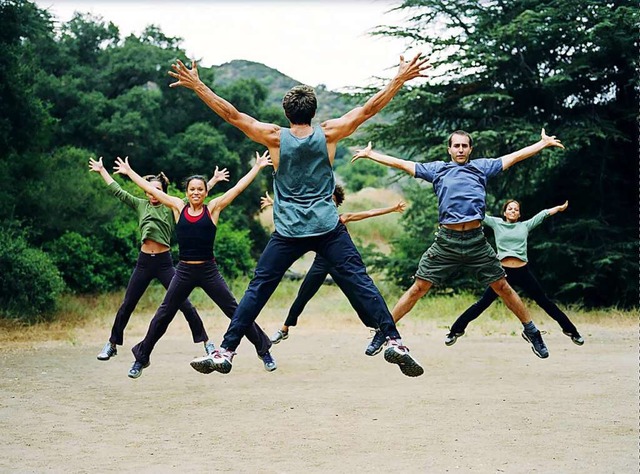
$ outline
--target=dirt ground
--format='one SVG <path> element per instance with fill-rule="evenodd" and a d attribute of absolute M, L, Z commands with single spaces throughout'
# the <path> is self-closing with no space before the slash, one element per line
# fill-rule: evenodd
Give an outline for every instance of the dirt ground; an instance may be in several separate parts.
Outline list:
<path fill-rule="evenodd" d="M 280 367 L 272 374 L 264 371 L 251 346 L 243 341 L 230 374 L 199 375 L 188 362 L 203 351 L 191 343 L 186 323 L 179 315 L 153 353 L 151 365 L 137 381 L 126 377 L 132 360 L 130 348 L 143 336 L 150 314 L 135 316 L 117 357 L 105 363 L 95 357 L 108 335 L 111 319 L 107 315 L 94 326 L 77 330 L 70 339 L 37 343 L 10 343 L 0 349 L 0 472 L 237 472 L 242 473 L 367 472 L 590 473 L 638 473 L 638 326 L 633 320 L 621 325 L 579 325 L 587 343 L 578 348 L 549 323 L 545 338 L 552 356 L 540 361 L 515 331 L 517 325 L 485 331 L 470 329 L 452 348 L 443 345 L 445 330 L 436 323 L 413 319 L 400 326 L 405 342 L 425 368 L 424 376 L 409 379 L 380 355 L 372 358 L 362 354 L 370 333 L 353 318 L 305 315 L 289 339 L 272 348 Z M 227 321 L 212 313 L 205 315 L 205 324 L 217 344 Z M 280 316 L 268 312 L 258 320 L 269 334 L 280 325 Z"/>

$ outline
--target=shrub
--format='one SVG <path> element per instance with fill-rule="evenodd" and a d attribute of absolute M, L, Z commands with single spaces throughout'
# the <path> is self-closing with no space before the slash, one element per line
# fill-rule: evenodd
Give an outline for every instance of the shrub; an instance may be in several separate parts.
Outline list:
<path fill-rule="evenodd" d="M 105 252 L 102 248 L 102 242 L 95 237 L 83 236 L 75 232 L 67 232 L 46 247 L 70 290 L 81 293 L 93 293 L 112 290 L 121 287 L 126 281 L 126 276 L 130 271 L 131 267 L 122 262 L 122 258 L 111 252 Z"/>
<path fill-rule="evenodd" d="M 4 230 L 0 235 L 0 301 L 0 313 L 4 316 L 23 320 L 30 323 L 43 319 L 52 314 L 56 308 L 59 297 L 65 286 L 58 270 L 48 255 L 40 249 L 29 247 L 24 231 L 14 228 L 9 224 L 3 223 Z"/>
<path fill-rule="evenodd" d="M 243 275 L 247 275 L 254 270 L 256 262 L 251 256 L 251 249 L 252 243 L 249 237 L 249 232 L 245 230 L 237 230 L 233 228 L 227 223 L 223 223 L 218 226 L 215 245 L 215 257 L 221 272 L 226 280 L 231 280 Z"/>

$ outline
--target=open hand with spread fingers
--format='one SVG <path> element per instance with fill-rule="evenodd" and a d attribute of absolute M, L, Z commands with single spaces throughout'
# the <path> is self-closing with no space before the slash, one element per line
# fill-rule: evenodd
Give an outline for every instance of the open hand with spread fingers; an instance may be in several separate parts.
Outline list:
<path fill-rule="evenodd" d="M 541 134 L 541 138 L 544 143 L 545 143 L 545 147 L 551 147 L 549 146 L 559 147 L 563 149 L 565 148 L 561 141 L 554 136 L 548 136 L 546 133 L 544 128 L 542 128 Z"/>
<path fill-rule="evenodd" d="M 357 149 L 352 158 L 351 163 L 352 163 L 359 159 L 360 158 L 370 158 L 370 153 L 372 150 L 372 142 L 369 142 L 367 146 L 363 149 Z"/>

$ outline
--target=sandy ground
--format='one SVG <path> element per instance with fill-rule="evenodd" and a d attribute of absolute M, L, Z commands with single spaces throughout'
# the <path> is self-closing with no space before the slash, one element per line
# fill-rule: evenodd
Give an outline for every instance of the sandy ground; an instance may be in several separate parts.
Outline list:
<path fill-rule="evenodd" d="M 431 322 L 410 321 L 400 327 L 406 342 L 426 369 L 424 377 L 409 379 L 380 355 L 372 358 L 363 354 L 369 333 L 352 318 L 305 317 L 289 339 L 272 348 L 280 368 L 268 374 L 246 341 L 240 347 L 231 374 L 201 375 L 187 363 L 202 350 L 191 343 L 185 321 L 179 316 L 152 355 L 152 364 L 137 381 L 125 376 L 133 359 L 129 349 L 143 336 L 150 315 L 137 315 L 116 358 L 104 363 L 94 358 L 106 338 L 111 321 L 107 316 L 94 327 L 78 330 L 72 340 L 10 344 L 0 349 L 0 472 L 239 472 L 244 473 L 373 472 L 586 473 L 638 473 L 638 328 L 633 322 L 613 327 L 581 324 L 587 343 L 579 348 L 552 326 L 545 337 L 552 357 L 538 360 L 517 333 L 497 330 L 488 335 L 472 329 L 451 348 L 443 345 L 444 329 Z M 207 327 L 217 343 L 227 321 L 205 313 Z M 278 327 L 279 316 L 262 315 L 259 321 L 269 333 Z"/>

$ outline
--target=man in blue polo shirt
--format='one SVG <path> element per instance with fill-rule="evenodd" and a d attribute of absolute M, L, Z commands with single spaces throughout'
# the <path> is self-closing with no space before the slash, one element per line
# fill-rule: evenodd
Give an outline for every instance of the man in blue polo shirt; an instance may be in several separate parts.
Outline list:
<path fill-rule="evenodd" d="M 396 323 L 411 310 L 419 299 L 427 293 L 434 284 L 441 284 L 456 270 L 463 267 L 474 272 L 483 286 L 490 286 L 502 299 L 506 305 L 518 318 L 524 326 L 522 337 L 531 344 L 533 352 L 540 358 L 547 358 L 549 354 L 540 332 L 536 327 L 522 301 L 507 282 L 505 273 L 495 252 L 487 241 L 483 233 L 481 223 L 485 216 L 486 181 L 516 163 L 530 157 L 547 147 L 565 147 L 553 136 L 547 136 L 543 128 L 539 142 L 500 158 L 468 160 L 473 149 L 471 136 L 467 132 L 459 130 L 452 133 L 448 142 L 448 152 L 451 157 L 451 162 L 418 163 L 396 158 L 373 151 L 370 142 L 367 147 L 355 153 L 352 162 L 360 158 L 368 158 L 378 163 L 404 171 L 412 176 L 431 182 L 438 201 L 440 227 L 437 231 L 435 241 L 423 255 L 419 263 L 413 285 L 405 292 L 392 310 L 393 319 Z M 368 355 L 376 355 L 386 343 L 385 336 L 378 331 L 369 347 Z M 463 334 L 453 334 L 449 336 L 456 338 Z"/>

